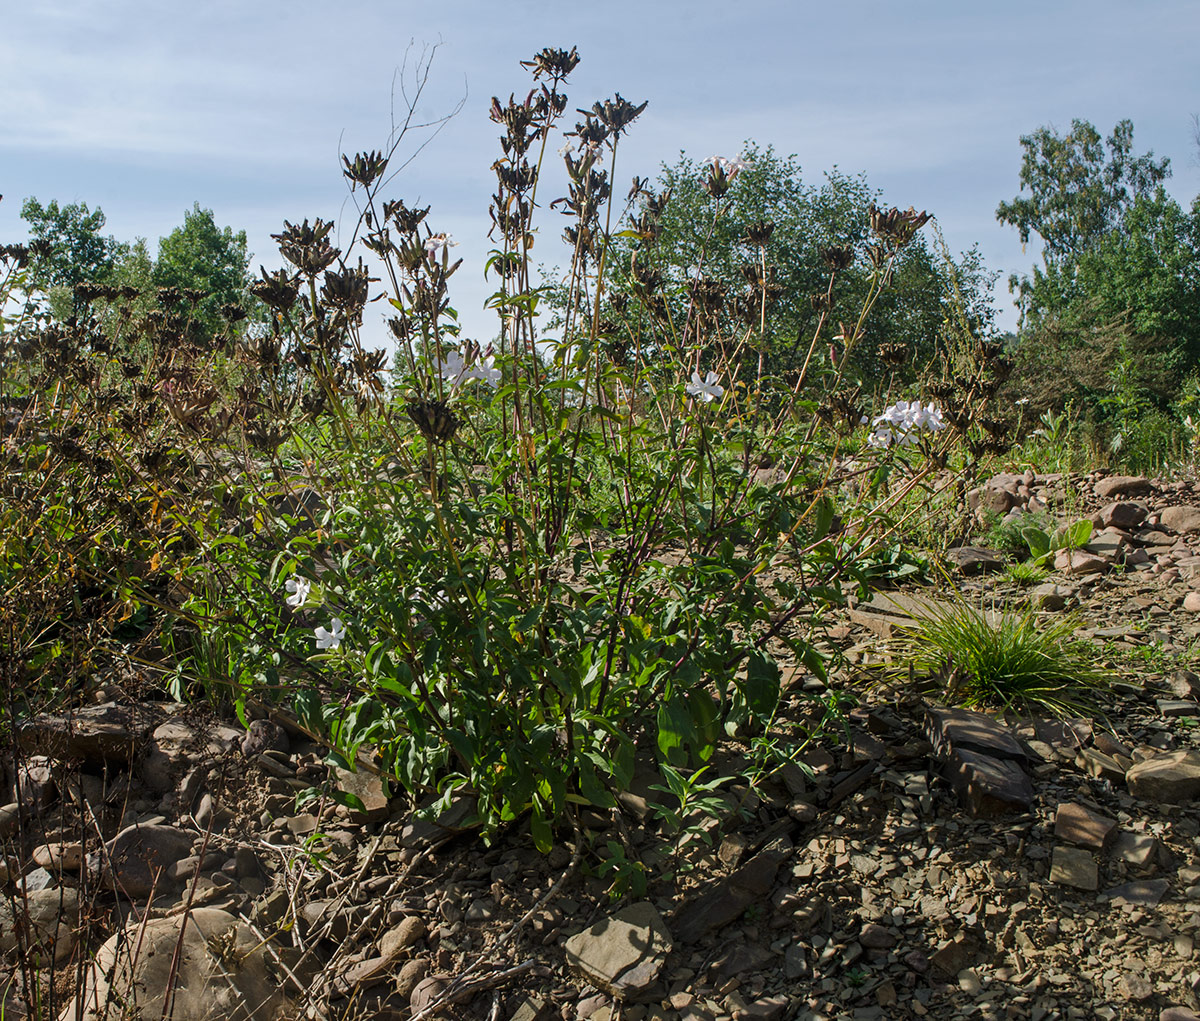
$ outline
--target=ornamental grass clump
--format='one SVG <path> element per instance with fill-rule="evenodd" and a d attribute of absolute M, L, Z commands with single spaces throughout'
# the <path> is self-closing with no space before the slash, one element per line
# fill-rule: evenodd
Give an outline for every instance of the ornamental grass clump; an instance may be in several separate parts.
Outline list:
<path fill-rule="evenodd" d="M 906 628 L 911 675 L 927 677 L 931 693 L 963 707 L 1011 710 L 1030 715 L 1047 713 L 1062 718 L 1097 712 L 1097 697 L 1107 690 L 1113 678 L 1096 664 L 1090 645 L 1074 637 L 1081 623 L 1073 617 L 1061 617 L 1048 621 L 1033 612 L 989 611 L 959 600 L 948 605 L 932 605 Z"/>

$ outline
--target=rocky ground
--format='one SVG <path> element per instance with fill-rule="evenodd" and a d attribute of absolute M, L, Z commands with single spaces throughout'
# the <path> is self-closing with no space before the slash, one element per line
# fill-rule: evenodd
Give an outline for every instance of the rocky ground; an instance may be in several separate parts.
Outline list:
<path fill-rule="evenodd" d="M 1053 576 L 1030 591 L 1003 580 L 1001 556 L 977 546 L 952 551 L 956 584 L 972 599 L 1031 604 L 1048 618 L 1073 610 L 1117 681 L 1101 715 L 1067 721 L 1005 719 L 951 709 L 887 679 L 887 665 L 903 661 L 905 621 L 946 591 L 892 591 L 847 609 L 828 631 L 849 667 L 836 681 L 856 699 L 843 729 L 834 727 L 768 780 L 726 784 L 717 813 L 691 818 L 683 837 L 663 830 L 648 776 L 639 777 L 615 814 L 589 813 L 548 857 L 531 852 L 528 835 L 513 831 L 488 848 L 465 825 L 471 805 L 457 804 L 435 822 L 420 819 L 364 768 L 338 780 L 362 799 L 363 812 L 320 799 L 296 810 L 296 794 L 325 780 L 324 750 L 280 716 L 243 728 L 201 707 L 147 701 L 119 683 L 100 688 L 76 714 L 23 722 L 9 805 L 0 809 L 0 832 L 7 844 L 0 937 L 7 970 L 4 1017 L 88 1018 L 237 1018 L 492 1018 L 500 1021 L 949 1018 L 1196 1018 L 1200 998 L 1200 676 L 1200 484 L 1124 478 L 1034 476 L 999 476 L 970 496 L 980 515 L 1092 516 L 1097 526 L 1087 549 L 1060 553 Z M 811 724 L 825 694 L 813 677 L 794 676 L 788 720 Z M 647 866 L 647 890 L 615 900 L 606 895 L 622 861 Z M 729 747 L 716 765 L 721 776 L 744 774 L 743 749 Z"/>

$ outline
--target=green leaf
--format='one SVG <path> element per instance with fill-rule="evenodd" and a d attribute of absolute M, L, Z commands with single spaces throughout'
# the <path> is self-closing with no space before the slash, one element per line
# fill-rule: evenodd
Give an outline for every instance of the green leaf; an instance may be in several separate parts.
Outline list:
<path fill-rule="evenodd" d="M 694 740 L 695 734 L 688 706 L 677 694 L 659 704 L 657 715 L 657 744 L 664 761 L 682 766 L 686 761 L 684 746 Z"/>
<path fill-rule="evenodd" d="M 530 823 L 531 836 L 537 849 L 545 855 L 553 849 L 553 833 L 551 823 L 546 817 L 539 801 L 535 798 L 532 809 Z"/>
<path fill-rule="evenodd" d="M 764 652 L 757 650 L 750 655 L 747 665 L 747 677 L 744 686 L 744 691 L 748 707 L 756 717 L 765 718 L 773 714 L 778 704 L 780 695 L 780 671 L 774 661 Z"/>

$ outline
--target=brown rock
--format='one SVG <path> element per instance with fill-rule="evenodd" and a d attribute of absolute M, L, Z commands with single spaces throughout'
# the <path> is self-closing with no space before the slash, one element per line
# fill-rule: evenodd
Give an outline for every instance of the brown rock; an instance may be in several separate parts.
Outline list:
<path fill-rule="evenodd" d="M 1050 881 L 1088 891 L 1098 890 L 1098 868 L 1095 858 L 1086 850 L 1059 845 L 1054 848 L 1050 877 Z"/>
<path fill-rule="evenodd" d="M 1121 497 L 1140 496 L 1151 492 L 1154 488 L 1149 479 L 1141 476 L 1112 476 L 1095 482 L 1094 491 L 1101 499 L 1110 499 Z"/>
<path fill-rule="evenodd" d="M 1032 806 L 1034 794 L 1030 778 L 1016 761 L 999 759 L 968 750 L 954 750 L 943 766 L 943 771 L 958 795 L 965 810 L 974 818 L 989 818 L 1011 813 L 1028 811 Z"/>
<path fill-rule="evenodd" d="M 1200 751 L 1182 750 L 1154 756 L 1134 764 L 1126 773 L 1126 781 L 1130 791 L 1134 796 L 1151 801 L 1174 803 L 1188 802 L 1200 796 Z"/>
<path fill-rule="evenodd" d="M 1115 820 L 1074 803 L 1063 803 L 1058 806 L 1055 817 L 1054 834 L 1057 839 L 1096 851 L 1101 850 L 1112 836 L 1117 824 Z"/>
<path fill-rule="evenodd" d="M 1180 533 L 1200 531 L 1200 507 L 1192 505 L 1185 505 L 1164 508 L 1159 515 L 1161 524 L 1172 531 Z"/>
<path fill-rule="evenodd" d="M 647 901 L 632 904 L 568 939 L 565 945 L 566 959 L 571 966 L 598 987 L 621 999 L 643 990 L 656 980 L 672 947 L 671 937 L 656 908 Z"/>

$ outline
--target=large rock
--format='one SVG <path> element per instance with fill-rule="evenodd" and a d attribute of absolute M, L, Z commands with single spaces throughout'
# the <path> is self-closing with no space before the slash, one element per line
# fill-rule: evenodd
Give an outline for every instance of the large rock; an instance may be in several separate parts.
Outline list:
<path fill-rule="evenodd" d="M 1120 497 L 1128 497 L 1139 496 L 1151 492 L 1154 488 L 1149 479 L 1141 476 L 1111 476 L 1095 483 L 1094 488 L 1095 493 L 1102 499 L 1114 499 Z"/>
<path fill-rule="evenodd" d="M 954 750 L 969 750 L 1000 759 L 1012 760 L 1024 766 L 1026 762 L 1026 754 L 1010 730 L 987 714 L 968 710 L 946 709 L 931 709 L 926 713 L 925 732 L 938 757 L 945 758 Z"/>
<path fill-rule="evenodd" d="M 145 710 L 119 706 L 115 702 L 102 705 L 83 707 L 70 714 L 60 716 L 42 715 L 18 725 L 18 740 L 23 750 L 56 758 L 73 758 L 98 763 L 114 762 L 123 764 L 131 762 L 156 720 Z"/>
<path fill-rule="evenodd" d="M 1192 505 L 1166 507 L 1159 514 L 1160 523 L 1173 531 L 1181 533 L 1195 531 L 1200 531 L 1200 507 Z"/>
<path fill-rule="evenodd" d="M 288 1005 L 276 979 L 269 972 L 261 941 L 232 915 L 219 909 L 199 908 L 186 915 L 151 920 L 142 925 L 131 925 L 104 942 L 85 978 L 81 1009 L 74 999 L 60 1016 L 60 1021 L 111 1021 L 117 1017 L 159 1018 L 167 1015 L 175 1021 L 276 1021 Z M 177 947 L 179 951 L 177 968 L 172 969 Z M 167 1012 L 169 994 L 172 998 L 172 1012 Z"/>
<path fill-rule="evenodd" d="M 568 963 L 588 980 L 617 998 L 627 998 L 649 987 L 657 978 L 672 947 L 671 936 L 657 910 L 648 902 L 637 902 L 566 940 L 565 949 Z"/>
<path fill-rule="evenodd" d="M 1011 731 L 986 714 L 966 710 L 940 709 L 927 712 L 924 731 L 933 748 L 935 757 L 942 763 L 942 771 L 957 794 L 965 810 L 974 817 L 989 817 L 1030 810 L 1034 796 L 1032 785 L 1026 771 L 1026 754 Z"/>
<path fill-rule="evenodd" d="M 189 766 L 203 757 L 205 750 L 205 740 L 190 726 L 180 720 L 168 720 L 154 730 L 143 753 L 140 770 L 141 776 L 148 787 L 159 793 L 166 793 L 174 788 L 179 778 Z"/>
<path fill-rule="evenodd" d="M 996 758 L 971 751 L 954 749 L 943 764 L 943 772 L 958 796 L 963 808 L 974 818 L 988 818 L 1029 811 L 1033 805 L 1034 791 L 1030 779 L 1017 761 Z"/>
<path fill-rule="evenodd" d="M 1148 514 L 1148 509 L 1144 503 L 1132 501 L 1118 501 L 1107 505 L 1098 512 L 1102 528 L 1114 527 L 1122 529 L 1129 529 L 1140 525 L 1146 518 Z"/>
<path fill-rule="evenodd" d="M 1145 800 L 1172 803 L 1180 803 L 1190 801 L 1200 796 L 1200 752 L 1192 750 L 1182 750 L 1154 756 L 1134 764 L 1126 773 L 1126 780 L 1130 793 Z"/>
<path fill-rule="evenodd" d="M 947 550 L 945 556 L 963 575 L 971 576 L 1003 570 L 1006 563 L 1005 559 L 995 551 L 976 546 L 962 546 Z"/>
<path fill-rule="evenodd" d="M 9 956 L 19 951 L 31 955 L 40 952 L 49 952 L 56 963 L 62 963 L 68 958 L 76 943 L 76 932 L 79 916 L 79 895 L 77 889 L 57 887 L 35 890 L 17 898 L 0 900 L 0 953 Z M 16 920 L 20 918 L 22 934 L 18 939 Z"/>
<path fill-rule="evenodd" d="M 169 877 L 169 867 L 192 853 L 193 834 L 165 825 L 134 825 L 124 829 L 105 845 L 104 852 L 89 855 L 89 867 L 112 889 L 133 901 L 172 889 L 174 884 Z"/>

